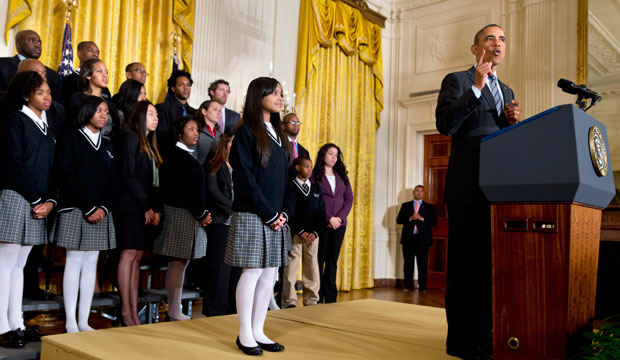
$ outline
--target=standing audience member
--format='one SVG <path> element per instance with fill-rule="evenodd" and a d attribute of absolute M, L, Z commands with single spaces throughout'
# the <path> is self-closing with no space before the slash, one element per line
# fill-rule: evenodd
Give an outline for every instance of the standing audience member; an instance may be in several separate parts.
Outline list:
<path fill-rule="evenodd" d="M 197 158 L 200 164 L 204 164 L 206 160 L 210 158 L 208 155 L 214 153 L 222 133 L 218 123 L 221 116 L 221 106 L 216 100 L 208 100 L 203 102 L 197 110 L 195 118 L 199 125 L 200 129 L 199 139 L 196 148 L 197 154 Z"/>
<path fill-rule="evenodd" d="M 235 291 L 240 274 L 240 269 L 236 267 L 232 268 L 224 262 L 225 252 L 232 212 L 232 204 L 234 193 L 232 179 L 232 170 L 229 160 L 230 150 L 234 136 L 230 133 L 225 133 L 221 137 L 215 154 L 211 160 L 205 163 L 207 203 L 211 205 L 213 223 L 206 230 L 209 244 L 204 258 L 200 259 L 201 265 L 202 282 L 201 287 L 204 291 L 204 295 L 202 313 L 206 316 L 214 316 L 235 313 Z"/>
<path fill-rule="evenodd" d="M 289 256 L 289 264 L 284 268 L 283 285 L 282 306 L 286 308 L 297 307 L 297 295 L 295 287 L 300 261 L 302 262 L 303 306 L 315 305 L 319 302 L 320 274 L 318 262 L 319 231 L 327 226 L 325 219 L 325 204 L 322 197 L 321 191 L 317 185 L 310 182 L 310 177 L 312 173 L 312 161 L 307 157 L 297 157 L 293 164 L 297 172 L 296 177 L 290 182 L 293 184 L 290 196 L 295 196 L 295 213 L 291 221 L 291 230 L 293 234 L 293 244 Z"/>
<path fill-rule="evenodd" d="M 111 207 L 113 192 L 113 169 L 114 163 L 111 146 L 108 140 L 102 137 L 101 131 L 108 119 L 108 108 L 106 102 L 100 97 L 88 95 L 78 113 L 75 129 L 67 133 L 58 146 L 58 167 L 60 171 L 58 216 L 50 239 L 58 246 L 66 248 L 66 261 L 63 279 L 63 296 L 66 318 L 66 333 L 94 330 L 88 323 L 95 284 L 99 251 L 116 248 L 116 240 L 112 218 Z M 79 293 L 79 315 L 76 321 L 76 310 Z"/>
<path fill-rule="evenodd" d="M 321 189 L 326 208 L 326 215 L 327 227 L 322 228 L 319 232 L 319 269 L 322 269 L 321 283 L 319 297 L 319 303 L 332 303 L 337 301 L 337 291 L 336 280 L 338 261 L 340 251 L 346 231 L 347 217 L 352 207 L 353 201 L 353 194 L 347 171 L 343 161 L 343 156 L 338 146 L 329 143 L 322 146 L 317 155 L 316 164 L 313 170 L 313 180 Z"/>
<path fill-rule="evenodd" d="M 404 262 L 404 280 L 403 289 L 410 292 L 413 288 L 413 283 L 414 263 L 417 263 L 419 289 L 422 293 L 427 291 L 427 282 L 428 252 L 433 240 L 432 235 L 432 227 L 437 226 L 435 208 L 432 204 L 423 201 L 424 193 L 424 187 L 418 184 L 413 191 L 414 200 L 402 204 L 401 208 L 397 217 L 397 223 L 403 225 L 400 244 L 401 242 Z"/>
<path fill-rule="evenodd" d="M 23 30 L 16 33 L 15 38 L 15 43 L 17 55 L 10 57 L 0 58 L 0 90 L 7 90 L 10 80 L 16 73 L 19 62 L 27 58 L 38 59 L 42 51 L 42 44 L 39 36 L 34 30 Z M 56 71 L 46 66 L 46 79 L 52 92 L 52 98 L 62 103 L 63 97 L 59 75 Z"/>
<path fill-rule="evenodd" d="M 180 70 L 173 72 L 167 82 L 169 97 L 165 102 L 156 105 L 159 119 L 159 124 L 157 128 L 157 132 L 160 148 L 165 161 L 167 155 L 174 147 L 178 140 L 175 134 L 174 124 L 179 119 L 186 116 L 193 117 L 196 111 L 188 105 L 188 99 L 191 93 L 191 89 L 193 82 L 190 73 Z"/>
<path fill-rule="evenodd" d="M 107 139 L 112 141 L 113 148 L 118 148 L 117 142 L 120 138 L 121 129 L 120 120 L 118 116 L 118 110 L 114 103 L 104 98 L 102 94 L 108 83 L 108 70 L 105 64 L 99 59 L 91 59 L 83 63 L 80 71 L 78 92 L 72 93 L 69 103 L 69 108 L 65 111 L 71 118 L 75 117 L 85 98 L 90 95 L 101 97 L 105 100 L 109 110 L 108 121 L 102 130 L 102 136 Z"/>
<path fill-rule="evenodd" d="M 26 341 L 40 341 L 39 326 L 25 329 L 22 317 L 23 269 L 33 245 L 47 244 L 47 217 L 56 205 L 52 176 L 56 139 L 47 124 L 45 112 L 51 105 L 51 92 L 48 85 L 37 72 L 27 71 L 16 75 L 9 87 L 9 104 L 20 110 L 11 113 L 3 126 L 0 153 L 0 165 L 2 169 L 0 179 L 0 290 L 0 346 L 16 348 L 23 347 Z"/>
<path fill-rule="evenodd" d="M 291 238 L 287 222 L 294 209 L 294 198 L 286 196 L 287 190 L 287 175 L 291 154 L 290 146 L 282 130 L 279 114 L 282 107 L 282 88 L 278 81 L 272 78 L 261 77 L 253 80 L 249 86 L 245 104 L 243 124 L 236 131 L 230 154 L 230 163 L 233 169 L 233 180 L 235 195 L 233 202 L 233 212 L 226 250 L 225 261 L 230 266 L 244 267 L 237 287 L 236 298 L 238 318 L 240 326 L 239 335 L 236 341 L 238 348 L 248 355 L 258 355 L 265 351 L 281 351 L 285 348 L 266 336 L 263 329 L 269 302 L 273 295 L 273 281 L 277 267 L 286 265 Z"/>
<path fill-rule="evenodd" d="M 134 62 L 127 65 L 125 69 L 125 74 L 127 79 L 132 79 L 138 81 L 143 84 L 145 83 L 147 78 L 149 75 L 144 66 L 144 65 L 139 62 Z"/>
<path fill-rule="evenodd" d="M 62 89 L 64 104 L 68 109 L 71 96 L 73 93 L 78 91 L 79 79 L 79 75 L 84 62 L 91 59 L 99 59 L 100 52 L 98 46 L 93 41 L 81 41 L 77 47 L 77 53 L 80 63 L 80 67 L 76 68 L 74 72 L 62 78 Z M 111 97 L 109 89 L 107 87 L 102 90 L 102 97 L 109 100 Z"/>
<path fill-rule="evenodd" d="M 190 147 L 196 145 L 198 138 L 198 123 L 190 117 L 183 117 L 175 122 L 175 133 L 178 140 L 175 146 L 170 152 L 161 169 L 161 187 L 164 205 L 164 216 L 162 230 L 154 245 L 154 253 L 169 257 L 166 279 L 166 286 L 169 304 L 168 311 L 168 320 L 190 320 L 189 316 L 183 314 L 181 310 L 181 295 L 185 269 L 190 259 L 205 257 L 207 242 L 206 234 L 201 227 L 211 223 L 212 217 L 205 204 L 205 175 L 202 167 L 191 153 Z"/>
<path fill-rule="evenodd" d="M 240 118 L 240 114 L 225 107 L 230 91 L 229 83 L 222 78 L 211 83 L 208 90 L 210 98 L 218 102 L 221 106 L 221 116 L 219 120 L 219 128 L 222 133 L 227 132 L 233 132 L 237 123 Z"/>
<path fill-rule="evenodd" d="M 114 95 L 112 99 L 119 111 L 119 118 L 122 130 L 126 130 L 127 122 L 128 118 L 131 116 L 131 112 L 137 102 L 147 100 L 146 95 L 146 91 L 144 85 L 138 81 L 129 79 L 124 82 L 119 89 L 119 93 Z"/>
<path fill-rule="evenodd" d="M 506 54 L 506 39 L 503 29 L 497 24 L 488 24 L 476 33 L 470 51 L 475 57 L 475 64 L 467 70 L 448 74 L 442 81 L 436 109 L 436 127 L 441 134 L 451 136 L 451 152 L 446 176 L 444 200 L 449 214 L 449 224 L 446 289 L 446 314 L 448 326 L 446 345 L 447 354 L 467 359 L 471 358 L 490 359 L 492 350 L 492 287 L 491 224 L 490 204 L 480 188 L 478 179 L 480 147 L 480 140 L 485 136 L 519 121 L 520 108 L 511 89 L 498 80 L 496 70 Z"/>
<path fill-rule="evenodd" d="M 150 247 L 150 236 L 153 231 L 148 231 L 158 226 L 163 211 L 158 194 L 159 184 L 159 168 L 163 162 L 158 151 L 156 132 L 158 121 L 157 110 L 149 101 L 141 101 L 136 104 L 128 123 L 128 130 L 122 134 L 119 168 L 120 177 L 119 207 L 115 217 L 118 242 L 118 246 L 121 251 L 118 267 L 118 281 L 122 307 L 121 311 L 124 325 L 141 325 L 137 310 L 140 263 L 144 250 Z"/>

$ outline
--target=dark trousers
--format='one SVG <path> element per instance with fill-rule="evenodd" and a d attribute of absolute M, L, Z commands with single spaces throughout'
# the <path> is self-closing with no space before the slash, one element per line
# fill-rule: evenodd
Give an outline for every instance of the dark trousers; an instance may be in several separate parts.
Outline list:
<path fill-rule="evenodd" d="M 318 261 L 319 269 L 321 272 L 321 283 L 319 293 L 319 303 L 332 303 L 337 301 L 337 294 L 336 279 L 338 260 L 341 248 L 346 230 L 346 226 L 341 226 L 335 230 L 326 227 L 319 235 Z"/>
<path fill-rule="evenodd" d="M 488 202 L 473 204 L 462 204 L 448 203 L 449 234 L 448 241 L 446 299 L 445 303 L 448 327 L 447 346 L 455 348 L 473 348 L 480 347 L 490 349 L 492 342 L 492 304 L 491 237 L 490 206 Z"/>
<path fill-rule="evenodd" d="M 224 263 L 224 259 L 229 227 L 225 224 L 213 223 L 205 228 L 207 233 L 208 243 L 206 256 L 198 260 L 199 266 L 203 275 L 200 278 L 200 286 L 204 291 L 202 313 L 206 316 L 215 316 L 235 313 L 235 293 L 236 285 L 240 271 L 232 271 L 230 266 Z M 239 273 L 235 279 L 231 276 Z"/>
<path fill-rule="evenodd" d="M 402 246 L 404 265 L 404 288 L 409 289 L 413 288 L 413 277 L 415 260 L 417 260 L 418 278 L 419 290 L 427 290 L 427 283 L 428 273 L 427 269 L 428 265 L 428 257 L 429 247 L 420 244 L 419 235 L 415 234 L 412 240 L 407 241 L 403 241 Z"/>
<path fill-rule="evenodd" d="M 39 281 L 39 275 L 38 270 L 40 266 L 44 265 L 45 259 L 44 255 L 44 251 L 45 245 L 35 245 L 30 252 L 26 264 L 24 268 L 24 283 L 23 292 L 25 297 L 29 297 L 36 296 L 38 291 L 40 290 Z"/>

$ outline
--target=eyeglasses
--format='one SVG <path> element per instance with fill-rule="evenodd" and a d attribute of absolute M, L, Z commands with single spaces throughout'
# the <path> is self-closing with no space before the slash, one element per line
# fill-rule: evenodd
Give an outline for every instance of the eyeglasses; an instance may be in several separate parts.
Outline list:
<path fill-rule="evenodd" d="M 138 69 L 134 69 L 129 72 L 134 72 L 134 71 L 141 75 L 143 74 L 148 77 L 150 75 L 146 70 Z"/>
<path fill-rule="evenodd" d="M 300 125 L 303 123 L 299 121 L 289 121 L 287 122 L 285 123 L 287 124 L 296 125 Z"/>

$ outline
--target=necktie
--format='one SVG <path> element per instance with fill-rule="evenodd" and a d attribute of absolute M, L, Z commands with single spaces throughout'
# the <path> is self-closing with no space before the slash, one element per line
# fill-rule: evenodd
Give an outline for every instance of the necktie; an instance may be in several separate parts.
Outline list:
<path fill-rule="evenodd" d="M 298 158 L 298 151 L 296 146 L 295 141 L 292 141 L 290 142 L 293 149 L 294 157 L 295 159 Z"/>
<path fill-rule="evenodd" d="M 415 208 L 414 212 L 417 213 L 418 213 L 419 209 L 419 202 L 414 200 Z M 414 234 L 417 234 L 418 230 L 417 231 L 417 227 L 418 226 L 414 225 Z"/>
<path fill-rule="evenodd" d="M 182 105 L 183 113 L 183 115 L 184 117 L 188 115 L 187 110 L 185 105 Z"/>
<path fill-rule="evenodd" d="M 224 122 L 225 120 L 224 115 L 225 117 L 224 113 L 225 114 L 222 110 L 221 116 L 219 122 L 219 128 L 220 132 L 224 133 Z"/>
<path fill-rule="evenodd" d="M 306 194 L 309 191 L 309 187 L 307 183 L 303 183 L 302 186 L 303 189 Z"/>
<path fill-rule="evenodd" d="M 501 114 L 503 107 L 502 101 L 497 84 L 497 78 L 495 75 L 491 75 L 489 79 L 490 79 L 489 85 L 495 102 L 498 115 L 502 115 Z"/>

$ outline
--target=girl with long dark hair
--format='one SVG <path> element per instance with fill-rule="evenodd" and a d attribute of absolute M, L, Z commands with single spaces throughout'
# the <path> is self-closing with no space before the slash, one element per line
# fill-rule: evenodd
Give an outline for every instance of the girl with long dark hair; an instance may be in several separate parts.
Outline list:
<path fill-rule="evenodd" d="M 273 295 L 273 278 L 278 267 L 286 265 L 288 259 L 287 252 L 290 248 L 291 237 L 287 222 L 294 208 L 294 198 L 286 195 L 288 182 L 287 177 L 292 151 L 286 136 L 283 132 L 279 114 L 282 107 L 282 89 L 280 83 L 273 78 L 261 77 L 252 81 L 249 86 L 244 107 L 243 124 L 238 127 L 231 149 L 229 161 L 233 169 L 233 179 L 235 194 L 232 207 L 233 211 L 226 250 L 225 261 L 228 265 L 243 268 L 236 292 L 236 302 L 240 331 L 236 342 L 240 350 L 249 355 L 259 355 L 264 351 L 283 351 L 284 347 L 268 338 L 263 331 L 264 323 L 269 302 Z"/>
<path fill-rule="evenodd" d="M 319 296 L 319 303 L 332 303 L 337 301 L 337 294 L 336 279 L 338 260 L 340 251 L 346 231 L 347 217 L 352 207 L 353 199 L 353 194 L 347 171 L 340 148 L 336 144 L 328 143 L 320 148 L 317 155 L 312 177 L 314 182 L 321 188 L 326 208 L 326 216 L 327 226 L 319 231 L 319 245 L 318 254 L 319 268 L 322 272 Z"/>
<path fill-rule="evenodd" d="M 119 117 L 122 129 L 126 127 L 133 108 L 137 102 L 147 100 L 145 87 L 141 82 L 131 79 L 127 79 L 121 86 L 118 93 L 112 99 L 112 100 L 119 110 Z"/>
<path fill-rule="evenodd" d="M 26 329 L 22 317 L 22 301 L 24 277 L 23 270 L 33 245 L 47 244 L 47 217 L 56 205 L 52 176 L 56 143 L 55 137 L 47 123 L 46 112 L 52 103 L 50 87 L 39 74 L 33 71 L 26 71 L 17 74 L 9 86 L 9 104 L 14 110 L 2 126 L 0 158 L 2 171 L 0 175 L 0 346 L 16 348 L 23 347 L 25 342 L 40 340 L 38 326 Z"/>
<path fill-rule="evenodd" d="M 158 196 L 159 180 L 158 170 L 163 162 L 158 150 L 156 131 L 158 123 L 157 110 L 149 101 L 140 101 L 135 105 L 128 123 L 128 130 L 122 136 L 119 166 L 120 180 L 119 206 L 115 217 L 118 242 L 118 246 L 121 250 L 118 268 L 118 282 L 122 306 L 121 311 L 124 324 L 129 325 L 141 325 L 137 310 L 137 303 L 139 279 L 139 266 L 144 250 L 150 247 L 149 239 L 150 229 L 159 225 L 163 210 Z"/>
<path fill-rule="evenodd" d="M 51 241 L 66 249 L 66 260 L 63 279 L 63 296 L 66 318 L 66 332 L 93 331 L 88 322 L 95 284 L 99 251 L 116 248 L 116 240 L 111 211 L 114 158 L 109 140 L 102 137 L 101 131 L 108 119 L 108 108 L 106 103 L 101 97 L 89 96 L 83 101 L 74 129 L 66 134 L 60 142 L 57 156 L 60 172 L 59 215 L 53 229 Z M 79 293 L 79 316 L 76 320 L 76 310 Z"/>

